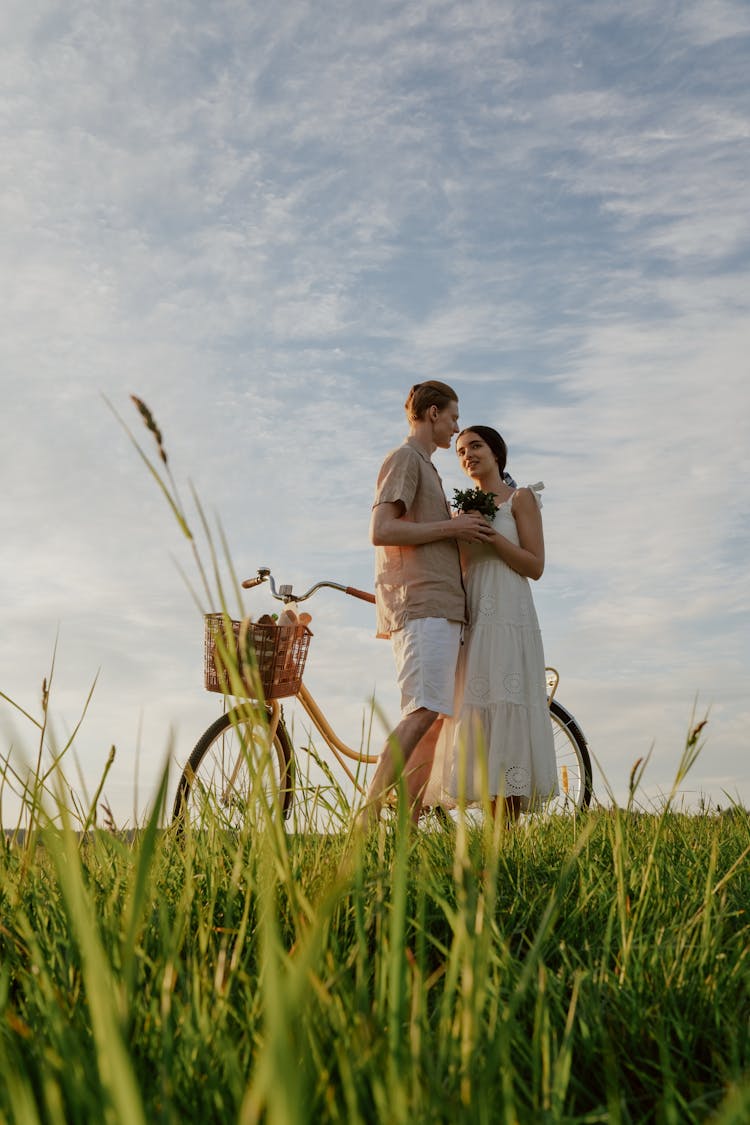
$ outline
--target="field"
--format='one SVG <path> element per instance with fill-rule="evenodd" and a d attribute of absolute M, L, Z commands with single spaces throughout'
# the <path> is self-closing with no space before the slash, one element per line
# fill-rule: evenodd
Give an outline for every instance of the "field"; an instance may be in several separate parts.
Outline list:
<path fill-rule="evenodd" d="M 432 824 L 411 835 L 398 811 L 360 843 L 348 836 L 349 809 L 341 806 L 337 830 L 321 834 L 289 833 L 265 813 L 241 832 L 229 833 L 217 817 L 182 836 L 160 829 L 165 784 L 149 821 L 134 839 L 71 818 L 59 802 L 50 817 L 30 793 L 29 828 L 22 840 L 3 837 L 0 867 L 0 1120 L 11 1122 L 386 1122 L 745 1122 L 750 1119 L 750 814 L 739 808 L 702 815 L 614 807 L 579 816 L 531 819 L 512 830 Z"/>

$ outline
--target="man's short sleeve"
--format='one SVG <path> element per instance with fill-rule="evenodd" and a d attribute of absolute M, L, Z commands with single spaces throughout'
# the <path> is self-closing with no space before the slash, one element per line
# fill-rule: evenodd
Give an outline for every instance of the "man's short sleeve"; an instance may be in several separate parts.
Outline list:
<path fill-rule="evenodd" d="M 419 455 L 407 445 L 402 445 L 388 454 L 383 463 L 378 477 L 373 507 L 383 503 L 403 503 L 406 511 L 411 508 L 417 492 L 420 476 Z"/>

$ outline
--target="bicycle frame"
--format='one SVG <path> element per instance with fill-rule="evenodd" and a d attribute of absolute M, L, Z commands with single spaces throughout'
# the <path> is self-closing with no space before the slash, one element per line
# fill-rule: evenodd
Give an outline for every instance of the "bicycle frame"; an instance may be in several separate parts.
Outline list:
<path fill-rule="evenodd" d="M 379 755 L 370 755 L 353 750 L 341 740 L 331 726 L 322 710 L 303 682 L 296 697 L 326 743 L 328 747 L 351 782 L 362 792 L 365 792 L 343 759 L 347 758 L 353 761 L 366 764 L 375 764 L 379 759 Z"/>

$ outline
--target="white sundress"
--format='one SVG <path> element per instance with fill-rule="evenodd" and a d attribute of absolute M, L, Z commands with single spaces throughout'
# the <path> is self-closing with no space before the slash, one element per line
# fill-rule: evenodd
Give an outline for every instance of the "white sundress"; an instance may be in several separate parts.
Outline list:
<path fill-rule="evenodd" d="M 529 581 L 503 562 L 490 545 L 472 544 L 465 546 L 465 580 L 470 624 L 458 660 L 454 717 L 444 722 L 424 803 L 454 804 L 460 794 L 471 804 L 481 800 L 485 791 L 489 796 L 520 797 L 522 810 L 532 809 L 558 793 L 554 739 L 548 707 L 543 646 Z M 512 509 L 514 494 L 496 511 L 493 527 L 514 544 L 520 542 Z M 540 491 L 545 486 L 540 482 L 529 487 L 541 509 Z"/>

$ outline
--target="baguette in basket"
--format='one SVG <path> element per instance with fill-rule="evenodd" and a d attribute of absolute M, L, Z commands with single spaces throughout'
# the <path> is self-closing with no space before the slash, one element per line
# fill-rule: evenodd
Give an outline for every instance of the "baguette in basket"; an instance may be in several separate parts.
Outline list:
<path fill-rule="evenodd" d="M 278 619 L 265 613 L 255 623 L 251 617 L 244 618 L 239 629 L 238 645 L 243 678 L 250 688 L 254 686 L 255 676 L 259 676 L 266 699 L 295 694 L 299 688 L 310 637 L 309 623 L 312 619 L 309 613 L 296 614 L 293 610 L 285 609 Z"/>
<path fill-rule="evenodd" d="M 277 624 L 279 628 L 303 626 L 308 627 L 312 619 L 310 613 L 304 612 L 299 614 L 286 607 L 279 617 Z M 293 675 L 293 669 L 295 662 L 295 655 L 293 650 L 290 646 L 286 652 L 284 659 L 284 666 L 282 674 L 282 678 L 285 680 Z"/>

